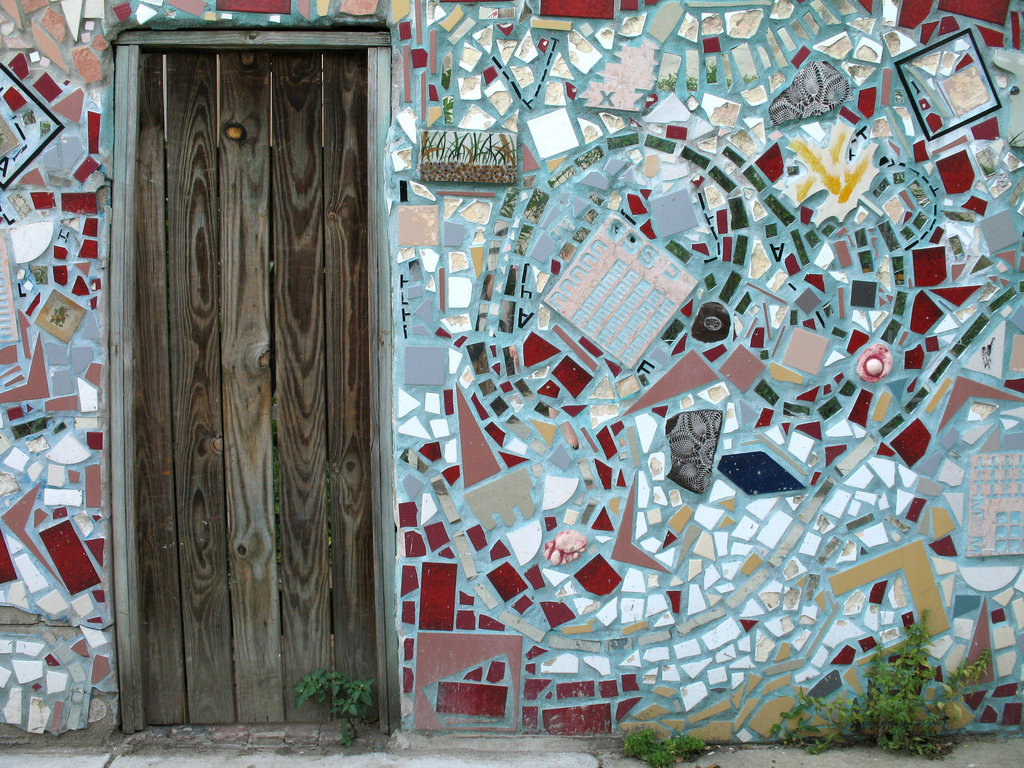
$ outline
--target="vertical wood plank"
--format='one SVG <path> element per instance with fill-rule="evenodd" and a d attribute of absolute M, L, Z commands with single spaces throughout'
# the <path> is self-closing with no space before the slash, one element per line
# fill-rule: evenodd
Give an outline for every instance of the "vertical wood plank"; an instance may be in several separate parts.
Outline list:
<path fill-rule="evenodd" d="M 282 617 L 285 689 L 289 690 L 305 673 L 330 666 L 329 573 L 326 496 L 326 456 L 325 433 L 321 120 L 321 55 L 317 54 L 278 54 L 274 59 L 272 184 L 273 204 L 274 306 L 279 486 L 282 544 Z M 324 710 L 316 711 L 308 704 L 297 714 L 291 696 L 286 697 L 286 719 L 307 720 L 325 716 Z"/>
<path fill-rule="evenodd" d="M 142 652 L 145 660 L 142 681 L 147 722 L 154 724 L 171 724 L 185 722 L 185 686 L 178 556 L 172 450 L 167 293 L 167 249 L 163 210 L 165 191 L 163 83 L 163 55 L 146 53 L 142 58 L 136 174 L 135 258 L 135 366 L 134 415 L 137 435 L 134 465 L 134 504 L 138 546 Z"/>
<path fill-rule="evenodd" d="M 182 591 L 182 605 L 189 722 L 198 723 L 235 721 L 224 499 L 223 444 L 221 422 L 218 248 L 216 83 L 216 55 L 187 52 L 167 56 L 167 159 L 170 343 L 175 476 Z"/>
<path fill-rule="evenodd" d="M 270 360 L 269 221 L 270 150 L 269 141 L 270 55 L 228 52 L 221 55 L 220 177 L 221 227 L 221 347 L 225 476 L 237 719 L 242 722 L 276 722 L 284 719 L 273 485 L 272 388 Z"/>
<path fill-rule="evenodd" d="M 104 366 L 107 397 L 103 399 L 111 434 L 103 458 L 104 497 L 109 499 L 111 515 L 111 539 L 113 551 L 113 593 L 118 665 L 119 698 L 122 732 L 131 733 L 146 727 L 142 677 L 145 663 L 142 648 L 137 534 L 134 510 L 134 482 L 135 427 L 133 406 L 134 380 L 135 249 L 135 159 L 138 142 L 138 105 L 140 93 L 140 50 L 136 44 L 117 47 L 115 74 L 115 141 L 120 150 L 114 154 L 111 256 L 108 265 L 108 320 L 102 324 L 107 333 L 108 365 Z"/>
<path fill-rule="evenodd" d="M 359 679 L 376 678 L 376 617 L 374 593 L 374 562 L 370 444 L 370 363 L 369 348 L 366 199 L 366 54 L 358 51 L 324 54 L 324 147 L 325 285 L 328 463 L 330 495 L 334 653 L 335 668 Z"/>
<path fill-rule="evenodd" d="M 392 259 L 388 244 L 388 221 L 385 204 L 386 176 L 382 159 L 386 156 L 387 134 L 391 119 L 391 50 L 388 45 L 367 50 L 368 74 L 367 156 L 375 160 L 368 165 L 368 217 L 371 369 L 374 389 L 371 395 L 371 462 L 374 487 L 373 510 L 376 575 L 378 665 L 378 704 L 381 729 L 389 733 L 400 725 L 401 712 L 399 700 L 400 684 L 395 566 L 397 555 L 397 514 L 393 436 L 394 423 L 393 402 L 394 318 L 391 265 Z"/>

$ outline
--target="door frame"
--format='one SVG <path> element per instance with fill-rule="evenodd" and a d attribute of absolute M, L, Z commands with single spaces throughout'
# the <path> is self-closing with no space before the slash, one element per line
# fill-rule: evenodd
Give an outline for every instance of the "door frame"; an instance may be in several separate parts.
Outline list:
<path fill-rule="evenodd" d="M 398 641 L 395 618 L 396 506 L 394 487 L 393 418 L 393 318 L 385 170 L 386 144 L 391 115 L 391 40 L 389 31 L 357 29 L 302 31 L 225 30 L 125 31 L 115 39 L 113 175 L 110 248 L 107 266 L 107 395 L 103 410 L 109 429 L 104 466 L 111 520 L 112 563 L 121 728 L 128 734 L 146 727 L 142 690 L 141 625 L 135 519 L 133 504 L 135 439 L 134 406 L 135 229 L 135 163 L 138 129 L 140 53 L 144 50 L 256 50 L 263 51 L 364 49 L 367 54 L 368 73 L 367 136 L 367 213 L 371 398 L 371 471 L 378 671 L 377 682 L 381 731 L 392 732 L 400 723 Z"/>

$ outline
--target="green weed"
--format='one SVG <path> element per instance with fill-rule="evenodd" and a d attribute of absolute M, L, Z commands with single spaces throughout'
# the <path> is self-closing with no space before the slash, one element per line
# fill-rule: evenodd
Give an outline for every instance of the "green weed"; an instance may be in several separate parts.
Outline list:
<path fill-rule="evenodd" d="M 681 759 L 689 759 L 703 752 L 706 746 L 704 740 L 688 735 L 680 734 L 664 739 L 658 739 L 653 730 L 645 729 L 630 733 L 624 737 L 623 745 L 626 755 L 641 760 L 653 768 L 667 768 Z"/>
<path fill-rule="evenodd" d="M 861 741 L 868 741 L 888 751 L 905 752 L 933 758 L 947 753 L 953 747 L 947 735 L 962 721 L 965 710 L 961 702 L 966 689 L 980 679 L 989 665 L 991 654 L 987 650 L 973 663 L 964 663 L 944 680 L 939 679 L 938 670 L 930 664 L 927 650 L 930 640 L 926 613 L 922 621 L 904 628 L 904 638 L 897 646 L 887 649 L 878 648 L 869 661 L 866 673 L 866 693 L 861 697 L 850 698 L 843 692 L 831 700 L 798 692 L 796 706 L 782 714 L 782 721 L 773 727 L 772 732 L 788 742 L 801 744 L 810 752 L 816 754 L 835 746 Z"/>
<path fill-rule="evenodd" d="M 374 679 L 356 680 L 343 673 L 332 670 L 320 669 L 306 675 L 293 687 L 296 694 L 295 705 L 298 710 L 309 699 L 321 704 L 329 700 L 331 715 L 343 721 L 343 729 L 340 741 L 344 745 L 350 745 L 355 735 L 355 722 L 366 718 L 372 705 L 371 688 Z"/>

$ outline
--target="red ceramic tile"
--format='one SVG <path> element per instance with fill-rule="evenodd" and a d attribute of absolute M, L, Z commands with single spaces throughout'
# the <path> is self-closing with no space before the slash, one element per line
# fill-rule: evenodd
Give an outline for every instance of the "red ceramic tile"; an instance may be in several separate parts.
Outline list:
<path fill-rule="evenodd" d="M 831 665 L 848 665 L 852 663 L 856 656 L 856 651 L 851 645 L 844 645 L 842 649 L 835 655 L 831 661 Z"/>
<path fill-rule="evenodd" d="M 505 716 L 509 694 L 507 686 L 460 682 L 442 681 L 438 683 L 436 710 L 439 713 L 501 718 Z"/>
<path fill-rule="evenodd" d="M 530 678 L 525 681 L 524 688 L 524 699 L 528 701 L 537 700 L 541 692 L 550 685 L 554 681 L 552 679 Z"/>
<path fill-rule="evenodd" d="M 576 618 L 571 608 L 562 602 L 542 601 L 540 604 L 549 625 L 553 629 L 563 624 Z"/>
<path fill-rule="evenodd" d="M 71 521 L 65 521 L 38 533 L 68 591 L 72 595 L 100 583 L 100 577 L 88 556 Z"/>
<path fill-rule="evenodd" d="M 940 246 L 931 247 L 914 249 L 912 253 L 913 259 L 913 268 L 915 285 L 919 287 L 935 286 L 947 279 L 947 271 L 945 249 Z"/>
<path fill-rule="evenodd" d="M 595 684 L 593 680 L 576 680 L 557 684 L 556 687 L 556 698 L 559 700 L 573 698 L 593 698 L 596 694 Z"/>
<path fill-rule="evenodd" d="M 939 0 L 938 5 L 939 9 L 999 25 L 1005 24 L 1009 6 L 1009 0 Z"/>
<path fill-rule="evenodd" d="M 602 703 L 583 706 L 554 708 L 545 709 L 542 714 L 543 724 L 543 730 L 548 734 L 569 736 L 592 735 L 607 733 L 611 733 L 611 709 L 609 704 Z"/>
<path fill-rule="evenodd" d="M 609 594 L 621 583 L 622 578 L 599 553 L 591 560 L 576 572 L 575 577 L 582 587 L 592 594 L 602 596 Z"/>
<path fill-rule="evenodd" d="M 16 571 L 6 542 L 2 534 L 0 534 L 0 584 L 16 580 L 18 576 Z"/>
<path fill-rule="evenodd" d="M 928 16 L 932 9 L 934 0 L 904 0 L 900 5 L 900 13 L 898 17 L 897 24 L 902 27 L 909 29 L 916 28 Z"/>
<path fill-rule="evenodd" d="M 61 193 L 61 208 L 64 212 L 80 214 L 96 214 L 98 211 L 95 193 Z"/>
<path fill-rule="evenodd" d="M 49 103 L 61 95 L 62 91 L 60 87 L 48 74 L 44 74 L 34 83 L 34 87 Z"/>
<path fill-rule="evenodd" d="M 911 311 L 910 328 L 912 332 L 923 334 L 928 332 L 943 315 L 943 313 L 931 298 L 925 292 L 919 292 L 914 299 Z"/>
<path fill-rule="evenodd" d="M 449 537 L 443 522 L 439 521 L 431 524 L 424 527 L 424 531 L 428 545 L 433 552 L 450 542 Z"/>
<path fill-rule="evenodd" d="M 970 189 L 975 179 L 975 173 L 966 149 L 952 155 L 944 157 L 936 161 L 936 167 L 947 193 L 956 194 L 964 192 Z"/>
<path fill-rule="evenodd" d="M 447 563 L 429 563 L 422 564 L 419 604 L 420 615 L 418 627 L 422 630 L 452 630 L 454 625 L 455 598 L 457 575 L 457 565 Z"/>
<path fill-rule="evenodd" d="M 544 16 L 559 16 L 575 18 L 610 19 L 614 18 L 615 5 L 614 0 L 541 0 L 540 7 L 540 14 Z"/>
<path fill-rule="evenodd" d="M 422 557 L 426 555 L 426 547 L 420 533 L 415 531 L 405 531 L 404 535 L 405 553 L 406 557 Z"/>
<path fill-rule="evenodd" d="M 487 677 L 488 682 L 492 683 L 496 683 L 500 681 L 504 678 L 506 669 L 506 663 L 496 660 L 491 662 L 488 668 Z"/>
<path fill-rule="evenodd" d="M 575 399 L 586 387 L 592 381 L 593 377 L 590 373 L 571 358 L 566 356 L 556 365 L 552 372 L 553 375 Z"/>
<path fill-rule="evenodd" d="M 916 419 L 906 427 L 902 431 L 897 437 L 890 441 L 891 446 L 909 466 L 913 466 L 924 454 L 927 450 L 931 439 L 931 434 L 920 419 Z"/>
<path fill-rule="evenodd" d="M 488 578 L 503 600 L 508 601 L 528 588 L 527 584 L 517 570 L 509 563 L 504 563 L 488 573 Z"/>

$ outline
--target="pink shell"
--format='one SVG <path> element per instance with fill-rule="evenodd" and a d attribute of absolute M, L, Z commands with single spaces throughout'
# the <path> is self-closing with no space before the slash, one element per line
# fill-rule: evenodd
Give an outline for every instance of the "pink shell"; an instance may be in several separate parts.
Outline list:
<path fill-rule="evenodd" d="M 883 344 L 871 344 L 863 350 L 857 364 L 857 373 L 864 382 L 875 383 L 886 377 L 892 370 L 892 356 L 888 348 Z"/>

